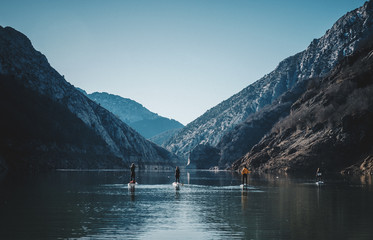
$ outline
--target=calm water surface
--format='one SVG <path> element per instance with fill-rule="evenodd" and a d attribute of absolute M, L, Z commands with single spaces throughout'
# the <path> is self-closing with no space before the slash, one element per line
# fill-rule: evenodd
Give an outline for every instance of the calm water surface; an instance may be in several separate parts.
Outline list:
<path fill-rule="evenodd" d="M 325 185 L 319 187 L 314 184 L 312 179 L 268 175 L 250 176 L 248 189 L 240 190 L 240 175 L 228 172 L 218 172 L 200 171 L 182 172 L 181 179 L 185 185 L 177 192 L 172 186 L 174 172 L 136 172 L 139 184 L 134 192 L 128 190 L 127 183 L 130 173 L 126 171 L 59 171 L 40 176 L 31 176 L 20 178 L 6 177 L 0 180 L 0 239 L 173 239 L 351 239 L 373 239 L 373 187 L 371 178 L 345 179 L 341 177 L 327 180 Z"/>

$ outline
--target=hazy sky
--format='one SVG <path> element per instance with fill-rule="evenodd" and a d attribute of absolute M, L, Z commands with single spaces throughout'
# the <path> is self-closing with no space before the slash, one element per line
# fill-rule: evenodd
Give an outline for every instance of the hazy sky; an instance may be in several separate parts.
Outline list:
<path fill-rule="evenodd" d="M 28 36 L 36 49 L 45 54 L 52 66 L 72 84 L 85 90 L 89 93 L 97 91 L 113 93 L 137 101 L 150 110 L 166 117 L 175 119 L 186 124 L 198 117 L 210 108 L 238 92 L 274 69 L 281 60 L 305 49 L 313 39 L 321 37 L 341 15 L 362 5 L 366 1 L 358 0 L 314 0 L 310 1 L 288 0 L 199 0 L 171 1 L 120 0 L 116 1 L 92 0 L 48 0 L 42 1 L 32 0 L 22 1 L 12 0 L 8 1 L 0 0 L 0 25 L 13 27 Z"/>

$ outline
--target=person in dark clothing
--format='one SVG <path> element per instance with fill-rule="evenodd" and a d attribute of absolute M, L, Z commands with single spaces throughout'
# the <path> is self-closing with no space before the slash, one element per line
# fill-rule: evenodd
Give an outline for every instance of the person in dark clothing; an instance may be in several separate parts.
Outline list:
<path fill-rule="evenodd" d="M 180 181 L 180 171 L 178 166 L 177 165 L 175 172 L 175 182 L 179 183 Z"/>
<path fill-rule="evenodd" d="M 316 174 L 316 182 L 319 182 L 323 181 L 322 178 L 322 172 L 320 168 L 318 168 Z"/>
<path fill-rule="evenodd" d="M 133 162 L 131 165 L 131 169 L 130 167 L 131 171 L 131 178 L 130 182 L 136 183 L 134 182 L 136 182 L 135 177 L 135 165 Z"/>

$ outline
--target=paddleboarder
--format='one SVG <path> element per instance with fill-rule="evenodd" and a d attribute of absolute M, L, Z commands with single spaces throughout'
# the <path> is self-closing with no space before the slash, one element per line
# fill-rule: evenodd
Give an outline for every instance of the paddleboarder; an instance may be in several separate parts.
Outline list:
<path fill-rule="evenodd" d="M 131 170 L 131 176 L 130 183 L 135 183 L 136 182 L 135 177 L 135 165 L 136 164 L 132 163 L 130 168 Z"/>
<path fill-rule="evenodd" d="M 180 182 L 180 171 L 178 166 L 176 166 L 175 175 L 175 182 L 178 183 Z"/>
<path fill-rule="evenodd" d="M 244 166 L 241 172 L 242 176 L 242 183 L 244 186 L 246 180 L 246 185 L 247 183 L 247 177 L 250 172 L 247 168 L 248 167 Z"/>
<path fill-rule="evenodd" d="M 322 182 L 322 172 L 320 168 L 318 168 L 316 172 L 316 182 Z"/>

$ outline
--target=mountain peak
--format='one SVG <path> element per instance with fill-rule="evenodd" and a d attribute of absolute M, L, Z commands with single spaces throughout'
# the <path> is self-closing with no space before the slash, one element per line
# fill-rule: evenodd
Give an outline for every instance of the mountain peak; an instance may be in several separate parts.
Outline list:
<path fill-rule="evenodd" d="M 313 172 L 319 167 L 327 171 L 342 171 L 346 173 L 371 174 L 373 170 L 372 146 L 373 136 L 373 97 L 373 44 L 371 43 L 366 46 L 362 45 L 360 49 L 352 55 L 344 58 L 326 77 L 313 81 L 292 106 L 287 116 L 273 124 L 265 136 L 259 141 L 239 160 L 233 164 L 234 169 L 244 165 L 249 165 L 257 171 L 274 172 L 293 172 L 306 171 Z"/>
<path fill-rule="evenodd" d="M 216 146 L 219 142 L 223 135 L 245 120 L 251 114 L 256 112 L 275 101 L 279 96 L 293 87 L 297 83 L 306 79 L 325 76 L 342 58 L 355 52 L 372 34 L 373 27 L 372 14 L 373 10 L 372 5 L 372 0 L 361 7 L 344 15 L 320 38 L 312 41 L 306 50 L 287 58 L 279 63 L 277 67 L 271 72 L 233 96 L 214 107 L 198 118 L 189 124 L 176 135 L 165 145 L 167 149 L 181 156 L 187 158 L 190 151 L 194 149 L 197 145 L 207 143 L 212 146 Z"/>
<path fill-rule="evenodd" d="M 176 165 L 177 158 L 166 150 L 147 140 L 111 113 L 88 98 L 69 83 L 54 69 L 50 65 L 44 55 L 34 49 L 30 41 L 26 36 L 10 27 L 0 27 L 0 70 L 2 99 L 1 103 L 4 116 L 0 120 L 7 124 L 0 124 L 1 129 L 0 140 L 1 144 L 0 153 L 0 158 L 4 158 L 8 165 L 16 168 L 22 161 L 25 168 L 82 168 L 123 167 L 133 162 L 142 167 L 161 167 Z"/>

